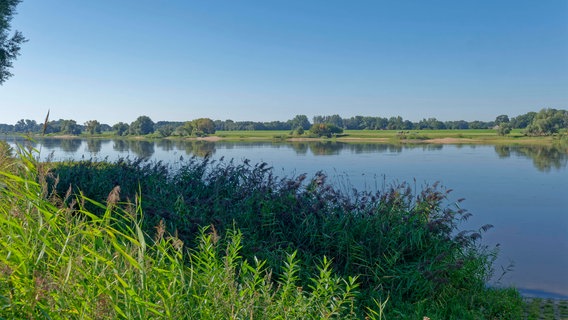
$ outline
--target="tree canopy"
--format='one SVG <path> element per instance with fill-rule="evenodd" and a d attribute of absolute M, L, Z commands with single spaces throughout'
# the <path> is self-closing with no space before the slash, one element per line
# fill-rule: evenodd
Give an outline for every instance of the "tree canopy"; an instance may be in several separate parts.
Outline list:
<path fill-rule="evenodd" d="M 16 5 L 22 1 L 20 0 L 2 0 L 0 3 L 0 86 L 9 78 L 14 75 L 8 70 L 13 67 L 13 62 L 20 54 L 21 45 L 27 40 L 20 31 L 16 31 L 10 36 L 9 32 L 11 29 L 10 23 L 16 11 Z"/>

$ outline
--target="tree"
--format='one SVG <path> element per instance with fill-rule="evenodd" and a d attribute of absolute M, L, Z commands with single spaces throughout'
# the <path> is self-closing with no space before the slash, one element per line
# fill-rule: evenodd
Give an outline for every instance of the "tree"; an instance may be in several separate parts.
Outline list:
<path fill-rule="evenodd" d="M 176 128 L 174 125 L 170 124 L 166 124 L 159 127 L 156 131 L 163 137 L 167 137 L 172 135 Z"/>
<path fill-rule="evenodd" d="M 176 129 L 173 134 L 173 135 L 180 136 L 191 136 L 194 128 L 192 123 L 191 121 L 187 121 L 182 125 L 176 128 Z"/>
<path fill-rule="evenodd" d="M 145 135 L 150 134 L 154 132 L 154 122 L 147 116 L 140 116 L 135 121 L 131 123 L 130 128 L 130 133 L 136 135 Z"/>
<path fill-rule="evenodd" d="M 81 132 L 81 128 L 76 124 L 78 123 L 74 120 L 63 120 L 62 119 L 61 124 L 60 132 L 64 134 L 69 134 L 74 135 L 82 133 Z"/>
<path fill-rule="evenodd" d="M 512 118 L 510 122 L 513 128 L 516 128 L 523 129 L 530 125 L 532 122 L 537 113 L 535 112 L 528 112 L 528 113 Z"/>
<path fill-rule="evenodd" d="M 309 129 L 311 125 L 306 115 L 296 115 L 294 118 L 288 121 L 292 130 L 297 130 L 295 129 L 302 128 L 303 130 L 307 130 Z"/>
<path fill-rule="evenodd" d="M 535 116 L 531 124 L 527 128 L 527 134 L 532 135 L 551 135 L 557 133 L 562 129 L 568 129 L 568 110 L 557 110 L 555 109 L 547 108 L 539 111 Z"/>
<path fill-rule="evenodd" d="M 343 129 L 338 127 L 337 126 L 333 124 L 323 123 L 315 123 L 310 129 L 311 133 L 321 137 L 324 136 L 329 138 L 333 135 L 340 134 L 343 132 Z"/>
<path fill-rule="evenodd" d="M 115 132 L 116 135 L 121 136 L 128 134 L 129 130 L 129 125 L 123 122 L 118 122 L 120 123 L 114 124 L 112 128 Z"/>
<path fill-rule="evenodd" d="M 497 130 L 498 135 L 503 136 L 504 136 L 510 133 L 512 129 L 510 123 L 503 122 L 499 124 Z"/>
<path fill-rule="evenodd" d="M 201 118 L 193 120 L 194 131 L 200 135 L 201 133 L 206 134 L 214 134 L 216 130 L 215 129 L 215 124 L 211 119 L 207 118 Z"/>
<path fill-rule="evenodd" d="M 8 70 L 13 67 L 13 62 L 20 54 L 21 45 L 28 40 L 18 30 L 10 37 L 8 32 L 11 30 L 10 22 L 16 12 L 15 10 L 17 5 L 22 0 L 4 0 L 0 2 L 0 86 L 13 74 Z"/>
<path fill-rule="evenodd" d="M 502 123 L 509 123 L 510 121 L 508 116 L 506 115 L 500 115 L 496 117 L 495 122 L 496 125 L 500 125 Z"/>
<path fill-rule="evenodd" d="M 101 124 L 96 120 L 90 120 L 86 122 L 85 123 L 85 130 L 91 135 L 97 134 L 101 133 Z"/>
<path fill-rule="evenodd" d="M 24 119 L 20 119 L 15 125 L 14 128 L 14 132 L 21 133 L 25 133 L 36 132 L 38 131 L 40 127 L 35 120 Z"/>

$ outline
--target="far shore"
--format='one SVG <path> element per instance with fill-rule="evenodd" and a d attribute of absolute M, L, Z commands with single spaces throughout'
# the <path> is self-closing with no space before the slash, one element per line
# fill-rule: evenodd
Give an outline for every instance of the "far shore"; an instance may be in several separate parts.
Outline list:
<path fill-rule="evenodd" d="M 63 139 L 87 138 L 102 139 L 149 140 L 163 139 L 187 141 L 205 141 L 209 142 L 226 141 L 257 141 L 300 142 L 324 142 L 402 144 L 513 144 L 536 145 L 568 144 L 568 135 L 564 133 L 559 135 L 536 137 L 523 135 L 520 130 L 515 130 L 508 136 L 499 136 L 495 130 L 427 130 L 415 131 L 375 130 L 346 130 L 343 134 L 331 137 L 315 137 L 290 135 L 290 131 L 258 131 L 218 131 L 214 134 L 201 137 L 163 137 L 153 134 L 145 136 L 117 136 L 107 133 L 95 135 L 56 135 L 48 135 L 44 137 Z M 39 138 L 43 135 L 34 135 L 33 137 Z"/>

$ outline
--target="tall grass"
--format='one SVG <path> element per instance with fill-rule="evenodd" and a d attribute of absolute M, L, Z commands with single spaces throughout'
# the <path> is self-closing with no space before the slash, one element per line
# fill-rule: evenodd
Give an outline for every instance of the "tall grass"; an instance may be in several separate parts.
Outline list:
<path fill-rule="evenodd" d="M 327 183 L 325 174 L 321 172 L 312 177 L 277 178 L 266 164 L 192 158 L 175 168 L 156 162 L 123 159 L 113 163 L 87 161 L 50 164 L 50 170 L 29 168 L 37 164 L 24 158 L 27 176 L 5 174 L 9 186 L 5 199 L 20 199 L 15 203 L 5 201 L 6 227 L 13 226 L 14 207 L 24 212 L 27 221 L 14 231 L 8 230 L 1 235 L 27 233 L 17 248 L 41 247 L 42 239 L 32 238 L 27 228 L 42 220 L 56 223 L 51 229 L 38 225 L 31 233 L 40 238 L 49 229 L 51 249 L 38 252 L 30 261 L 51 258 L 47 264 L 63 273 L 49 269 L 50 277 L 81 280 L 89 289 L 74 291 L 105 298 L 103 305 L 110 304 L 109 314 L 137 318 L 198 310 L 186 317 L 221 318 L 287 318 L 363 317 L 419 319 L 426 315 L 441 319 L 517 318 L 521 311 L 521 299 L 515 290 L 490 289 L 486 287 L 497 251 L 481 244 L 481 235 L 492 226 L 486 225 L 477 230 L 459 230 L 459 222 L 470 215 L 460 204 L 449 201 L 450 191 L 437 185 L 425 186 L 420 190 L 408 184 L 393 185 L 379 191 L 343 193 Z M 64 273 L 78 266 L 88 272 Z M 53 304 L 47 304 L 41 310 L 54 310 Z M 68 259 L 57 256 L 74 252 Z M 32 193 L 20 194 L 27 188 L 33 189 Z M 42 212 L 50 217 L 36 218 Z M 173 230 L 173 235 L 166 235 L 166 230 Z M 13 256 L 7 250 L 2 256 Z M 34 279 L 33 272 L 26 279 Z"/>
<path fill-rule="evenodd" d="M 118 202 L 118 187 L 112 190 L 105 205 L 81 195 L 67 194 L 65 199 L 48 193 L 40 164 L 34 162 L 31 151 L 24 151 L 18 168 L 0 172 L 0 318 L 7 319 L 177 319 L 238 319 L 355 318 L 354 302 L 357 286 L 355 277 L 344 279 L 334 276 L 329 259 L 323 258 L 317 267 L 319 271 L 311 280 L 311 286 L 302 288 L 298 280 L 299 262 L 293 252 L 286 257 L 281 275 L 275 282 L 265 262 L 256 258 L 252 264 L 241 257 L 242 233 L 233 228 L 221 237 L 214 228 L 200 228 L 192 249 L 188 250 L 180 237 L 168 233 L 163 221 L 150 228 L 155 231 L 152 237 L 143 231 L 145 227 L 139 198 L 136 206 Z M 103 214 L 96 215 L 86 209 L 87 205 L 98 207 Z"/>

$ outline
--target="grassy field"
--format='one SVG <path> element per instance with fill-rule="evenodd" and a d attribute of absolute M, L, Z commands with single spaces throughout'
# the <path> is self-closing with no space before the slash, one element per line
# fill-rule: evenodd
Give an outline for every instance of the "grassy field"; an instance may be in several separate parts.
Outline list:
<path fill-rule="evenodd" d="M 483 129 L 477 130 L 471 129 L 469 130 L 408 130 L 404 131 L 394 130 L 347 130 L 342 134 L 331 139 L 338 141 L 349 142 L 380 142 L 403 143 L 407 142 L 414 143 L 462 143 L 481 144 L 485 143 L 490 144 L 514 143 L 535 144 L 549 144 L 557 142 L 568 142 L 568 136 L 562 135 L 546 137 L 532 137 L 524 136 L 521 129 L 516 129 L 506 136 L 499 136 L 495 130 Z M 315 138 L 308 135 L 296 136 L 290 135 L 290 131 L 218 131 L 214 136 L 218 137 L 225 140 L 267 140 L 310 139 L 319 140 L 328 138 Z"/>

